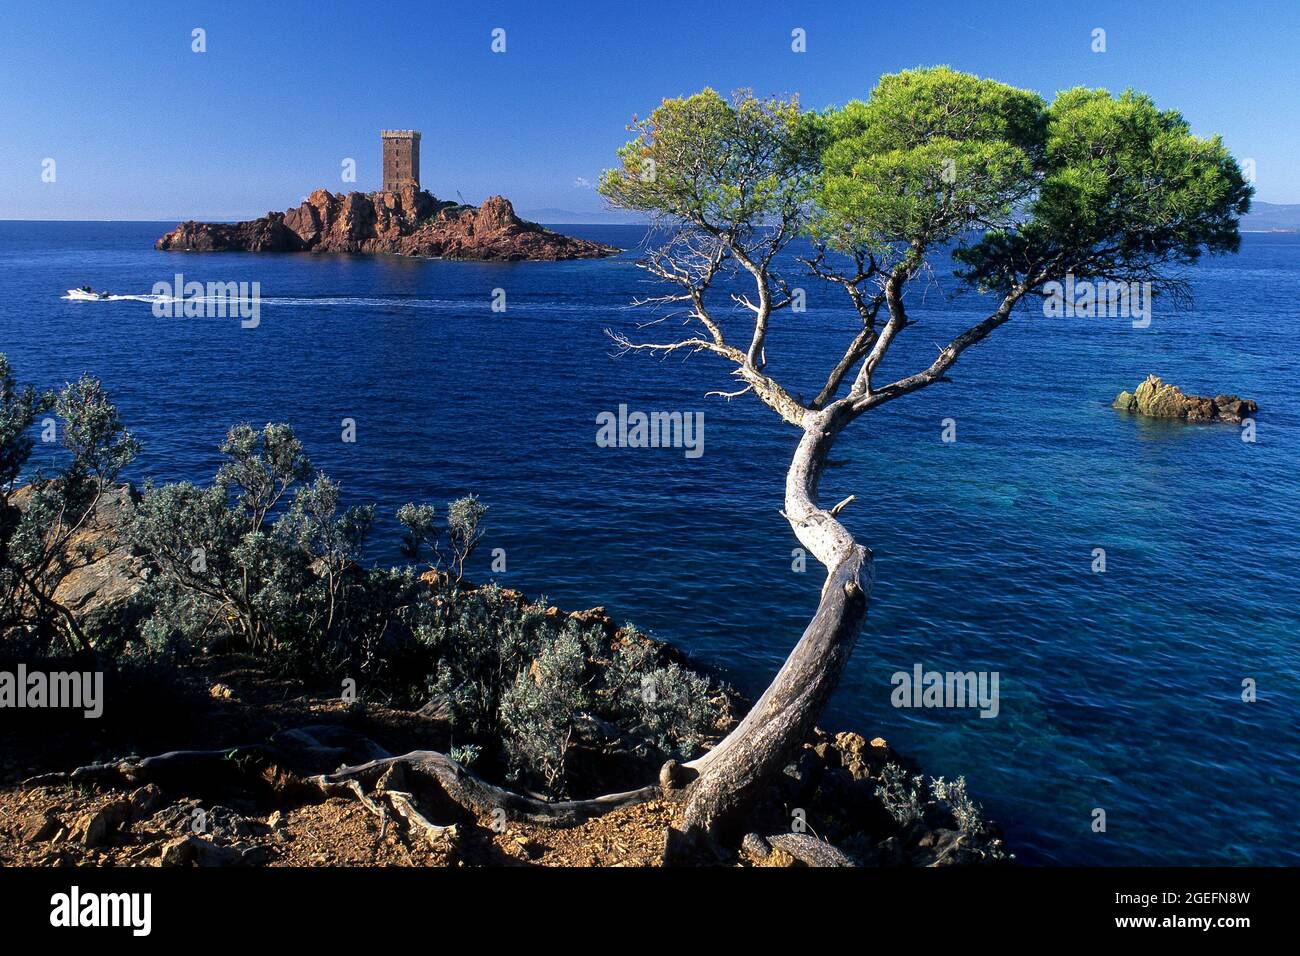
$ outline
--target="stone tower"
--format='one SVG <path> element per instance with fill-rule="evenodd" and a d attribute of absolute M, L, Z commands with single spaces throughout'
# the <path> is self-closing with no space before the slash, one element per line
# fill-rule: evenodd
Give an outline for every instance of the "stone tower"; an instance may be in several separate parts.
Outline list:
<path fill-rule="evenodd" d="M 383 191 L 397 191 L 408 185 L 419 187 L 420 176 L 419 169 L 420 164 L 419 153 L 421 133 L 414 130 L 382 130 L 381 135 L 383 146 Z"/>

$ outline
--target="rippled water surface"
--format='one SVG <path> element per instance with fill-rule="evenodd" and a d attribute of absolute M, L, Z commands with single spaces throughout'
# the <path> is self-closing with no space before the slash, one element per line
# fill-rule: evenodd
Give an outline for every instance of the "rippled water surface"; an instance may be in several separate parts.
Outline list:
<path fill-rule="evenodd" d="M 1025 862 L 1300 864 L 1294 837 L 1300 812 L 1300 686 L 1299 481 L 1300 236 L 1246 235 L 1241 254 L 1192 269 L 1196 308 L 1180 315 L 1159 302 L 1147 330 L 1120 319 L 1049 319 L 1025 313 L 962 359 L 946 383 L 873 412 L 841 437 L 822 489 L 827 502 L 857 494 L 844 519 L 877 556 L 877 584 L 868 623 L 825 723 L 885 737 L 936 775 L 964 775 Z M 795 433 L 749 396 L 727 403 L 703 393 L 732 387 L 724 369 L 707 358 L 614 357 L 605 331 L 643 322 L 627 301 L 653 291 L 630 252 L 609 261 L 499 265 L 379 258 L 157 253 L 150 244 L 173 223 L 0 223 L 0 343 L 23 379 L 52 386 L 90 370 L 101 377 L 146 448 L 133 477 L 208 479 L 217 464 L 216 446 L 231 422 L 288 421 L 352 501 L 377 501 L 387 515 L 374 557 L 396 561 L 396 507 L 475 491 L 491 505 L 491 531 L 473 574 L 486 578 L 488 548 L 507 549 L 506 583 L 572 608 L 598 604 L 690 650 L 751 694 L 764 687 L 815 608 L 821 575 L 791 571 L 794 539 L 778 510 Z M 1109 400 L 1153 372 L 1197 393 L 1236 392 L 1259 401 L 1258 442 L 1245 443 L 1234 426 L 1185 426 L 1139 420 L 1110 410 Z M 770 370 L 810 395 L 851 334 L 852 317 L 833 293 L 808 285 L 809 311 L 781 317 L 768 346 Z M 188 280 L 261 282 L 261 326 L 244 330 L 236 319 L 154 318 L 148 301 L 66 302 L 63 290 L 84 284 L 136 297 L 179 272 Z M 928 669 L 998 671 L 1002 706 L 995 720 L 969 710 L 893 709 L 890 675 L 919 663 Z M 705 454 L 689 461 L 680 450 L 597 448 L 596 416 L 623 403 L 634 409 L 705 412 Z M 904 374 L 922 366 L 984 303 L 939 277 L 909 300 L 917 324 L 902 335 L 883 371 Z M 572 227 L 568 232 L 634 249 L 638 227 Z M 342 418 L 356 419 L 357 443 L 340 442 Z M 1258 703 L 1240 701 L 1243 678 L 1258 682 Z M 1107 833 L 1090 832 L 1095 807 L 1107 809 Z M 1106 549 L 1107 572 L 1091 573 L 1095 547 Z M 956 421 L 957 442 L 940 441 L 943 419 Z M 507 311 L 491 311 L 493 289 L 506 290 Z M 675 334 L 671 321 L 643 330 L 648 337 Z"/>

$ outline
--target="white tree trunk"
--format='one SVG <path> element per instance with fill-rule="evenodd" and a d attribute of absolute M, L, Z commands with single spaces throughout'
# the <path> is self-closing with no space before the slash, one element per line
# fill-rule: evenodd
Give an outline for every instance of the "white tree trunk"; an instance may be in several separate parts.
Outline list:
<path fill-rule="evenodd" d="M 690 786 L 684 813 L 684 839 L 677 838 L 677 847 L 699 845 L 702 837 L 711 840 L 781 771 L 811 733 L 842 673 L 864 623 L 874 572 L 870 549 L 858 544 L 831 511 L 817 505 L 817 487 L 830 447 L 848 419 L 842 406 L 806 415 L 803 433 L 787 475 L 785 514 L 800 542 L 828 569 L 817 612 L 779 672 L 740 724 L 711 751 L 686 766 L 700 775 Z M 674 838 L 670 835 L 669 856 L 674 853 Z"/>

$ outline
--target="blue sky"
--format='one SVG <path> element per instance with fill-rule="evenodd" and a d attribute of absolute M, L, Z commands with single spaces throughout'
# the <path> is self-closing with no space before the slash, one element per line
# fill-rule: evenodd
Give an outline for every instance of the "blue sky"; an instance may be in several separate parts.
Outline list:
<path fill-rule="evenodd" d="M 1300 67 L 1300 4 L 1183 2 L 942 2 L 716 3 L 705 0 L 470 2 L 185 2 L 59 3 L 0 6 L 0 219 L 127 219 L 244 218 L 287 207 L 316 187 L 374 189 L 379 185 L 379 128 L 412 127 L 422 129 L 422 181 L 437 196 L 476 202 L 493 193 L 507 194 L 519 209 L 598 210 L 600 198 L 583 184 L 611 164 L 632 113 L 645 113 L 666 96 L 750 86 L 758 93 L 800 93 L 805 106 L 821 107 L 864 96 L 881 73 L 940 62 L 1050 94 L 1075 85 L 1141 89 L 1187 116 L 1198 134 L 1221 133 L 1236 156 L 1255 160 L 1259 200 L 1300 203 Z M 791 29 L 807 31 L 807 53 L 791 52 Z M 491 30 L 506 29 L 506 53 L 491 53 Z M 341 162 L 357 160 L 356 186 L 341 181 Z M 206 30 L 207 53 L 191 52 L 192 29 Z M 1092 30 L 1105 29 L 1107 52 L 1092 53 Z M 55 159 L 56 181 L 41 182 L 42 161 Z"/>

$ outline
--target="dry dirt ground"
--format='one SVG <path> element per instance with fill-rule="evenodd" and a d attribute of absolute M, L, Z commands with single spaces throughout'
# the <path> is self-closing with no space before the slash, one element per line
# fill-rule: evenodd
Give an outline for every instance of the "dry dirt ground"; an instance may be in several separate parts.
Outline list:
<path fill-rule="evenodd" d="M 298 683 L 265 674 L 249 659 L 233 656 L 182 667 L 164 686 L 146 682 L 130 688 L 131 711 L 105 714 L 99 721 L 71 720 L 60 726 L 29 725 L 0 728 L 0 866 L 135 866 L 240 864 L 294 866 L 658 866 L 672 806 L 661 801 L 627 807 L 569 829 L 474 819 L 462 811 L 442 820 L 425 808 L 430 823 L 456 825 L 455 835 L 433 840 L 392 813 L 382 820 L 359 802 L 339 798 L 274 808 L 261 801 L 205 798 L 148 787 L 122 790 L 61 783 L 24 789 L 19 782 L 35 775 L 128 756 L 253 743 L 295 727 L 334 725 L 374 739 L 396 753 L 419 748 L 443 749 L 451 745 L 447 728 L 437 719 L 374 705 L 361 709 L 305 691 Z"/>
<path fill-rule="evenodd" d="M 227 840 L 223 809 L 206 807 L 213 834 L 186 834 L 186 827 L 194 825 L 193 809 L 202 809 L 185 800 L 149 815 L 131 816 L 105 834 L 91 833 L 96 818 L 113 817 L 112 806 L 131 799 L 120 792 L 86 793 L 67 786 L 9 791 L 0 796 L 0 866 L 151 866 L 238 863 L 277 866 L 659 866 L 664 833 L 673 808 L 660 800 L 618 810 L 579 826 L 563 829 L 509 823 L 503 832 L 494 832 L 490 817 L 458 824 L 459 838 L 438 844 L 390 819 L 385 825 L 359 803 L 340 799 L 259 815 L 240 816 L 235 825 L 243 839 Z M 232 853 L 208 857 L 193 850 L 195 840 L 205 840 Z"/>

